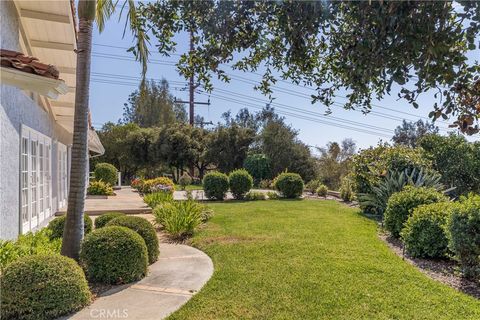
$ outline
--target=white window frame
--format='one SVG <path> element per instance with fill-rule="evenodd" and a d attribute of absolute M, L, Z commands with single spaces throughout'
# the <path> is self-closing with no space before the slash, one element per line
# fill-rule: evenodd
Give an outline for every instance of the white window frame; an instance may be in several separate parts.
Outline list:
<path fill-rule="evenodd" d="M 51 174 L 52 170 L 51 166 L 52 152 L 51 147 L 52 143 L 51 138 L 23 124 L 21 129 L 20 150 L 20 219 L 21 233 L 25 233 L 33 230 L 40 225 L 49 217 L 53 214 L 51 201 L 52 187 Z M 27 142 L 27 150 L 25 150 L 24 145 L 25 139 Z M 43 146 L 43 150 L 40 157 L 40 146 Z M 39 185 L 43 182 L 43 186 Z M 40 204 L 43 203 L 43 208 Z"/>
<path fill-rule="evenodd" d="M 68 177 L 69 172 L 68 167 L 68 149 L 66 145 L 59 142 L 57 142 L 57 178 L 58 193 L 57 191 L 58 199 L 58 208 L 62 208 L 67 205 L 68 189 L 69 184 Z"/>

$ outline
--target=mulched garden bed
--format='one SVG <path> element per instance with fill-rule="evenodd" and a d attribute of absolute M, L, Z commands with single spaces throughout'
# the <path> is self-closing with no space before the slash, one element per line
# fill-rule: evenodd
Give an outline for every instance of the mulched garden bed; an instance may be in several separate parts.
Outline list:
<path fill-rule="evenodd" d="M 468 280 L 462 277 L 458 265 L 455 261 L 443 259 L 425 259 L 413 258 L 404 253 L 403 243 L 398 239 L 396 239 L 385 233 L 379 233 L 379 238 L 386 243 L 393 252 L 419 269 L 419 270 L 433 279 L 441 282 L 464 293 L 474 297 L 480 300 L 480 283 Z"/>

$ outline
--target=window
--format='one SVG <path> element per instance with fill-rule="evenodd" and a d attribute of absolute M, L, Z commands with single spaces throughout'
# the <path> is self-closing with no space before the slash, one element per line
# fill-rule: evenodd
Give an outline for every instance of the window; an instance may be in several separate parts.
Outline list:
<path fill-rule="evenodd" d="M 48 137 L 23 125 L 22 129 L 20 157 L 21 162 L 20 169 L 20 212 L 22 227 L 22 233 L 28 232 L 43 222 L 48 217 L 52 215 L 51 204 L 51 139 Z"/>

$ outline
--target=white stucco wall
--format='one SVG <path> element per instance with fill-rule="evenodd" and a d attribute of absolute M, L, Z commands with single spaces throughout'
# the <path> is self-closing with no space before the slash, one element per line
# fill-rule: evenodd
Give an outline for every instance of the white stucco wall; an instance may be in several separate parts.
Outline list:
<path fill-rule="evenodd" d="M 47 136 L 52 138 L 52 199 L 53 213 L 57 210 L 56 194 L 58 189 L 57 182 L 57 155 L 56 140 L 66 145 L 71 145 L 71 134 L 56 124 L 52 116 L 41 107 L 30 97 L 18 88 L 1 84 L 0 89 L 0 218 L 0 239 L 10 239 L 18 236 L 20 227 L 20 137 L 22 124 L 27 126 Z M 19 51 L 19 40 L 18 17 L 11 1 L 0 1 L 0 14 L 1 48 Z"/>

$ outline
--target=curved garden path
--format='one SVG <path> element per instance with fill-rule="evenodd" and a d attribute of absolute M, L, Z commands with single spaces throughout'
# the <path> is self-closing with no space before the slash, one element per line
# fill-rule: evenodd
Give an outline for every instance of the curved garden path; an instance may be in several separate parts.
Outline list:
<path fill-rule="evenodd" d="M 150 266 L 148 275 L 143 279 L 135 283 L 115 288 L 104 293 L 89 306 L 75 314 L 64 319 L 86 320 L 95 319 L 130 319 L 155 320 L 162 319 L 178 309 L 200 290 L 213 274 L 213 264 L 211 260 L 206 254 L 199 250 L 186 245 L 161 243 L 159 260 Z"/>

